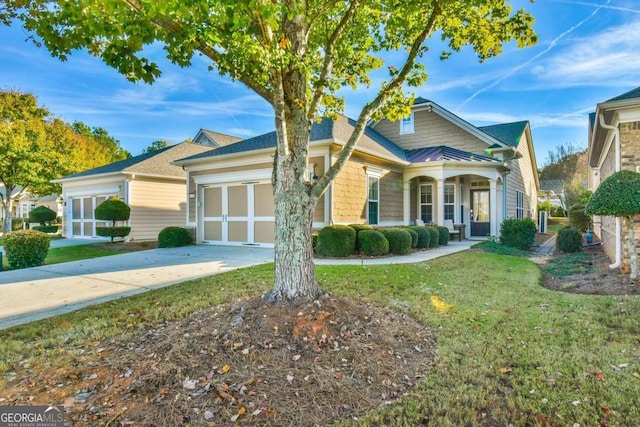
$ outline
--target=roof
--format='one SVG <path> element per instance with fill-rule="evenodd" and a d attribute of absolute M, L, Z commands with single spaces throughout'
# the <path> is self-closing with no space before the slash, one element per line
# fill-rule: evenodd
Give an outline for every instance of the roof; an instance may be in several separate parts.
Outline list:
<path fill-rule="evenodd" d="M 202 143 L 215 147 L 219 147 L 229 145 L 236 142 L 241 141 L 243 138 L 238 137 L 222 133 L 209 130 L 201 128 L 194 138 L 193 141 L 197 143 Z M 201 135 L 203 135 L 206 143 L 199 141 Z"/>
<path fill-rule="evenodd" d="M 277 133 L 274 131 L 240 141 L 229 145 L 181 159 L 180 162 L 241 153 L 264 149 L 276 148 L 277 140 Z M 336 121 L 325 117 L 318 123 L 314 123 L 311 129 L 310 142 L 332 140 L 338 142 L 346 142 L 352 132 L 356 122 L 341 115 Z M 371 128 L 366 127 L 358 147 L 360 149 L 366 149 L 380 155 L 392 156 L 402 161 L 407 161 L 405 152 L 395 144 Z"/>
<path fill-rule="evenodd" d="M 503 143 L 511 147 L 517 147 L 520 141 L 521 137 L 529 123 L 528 121 L 520 121 L 509 123 L 477 127 L 479 129 Z M 488 148 L 498 148 L 492 146 Z"/>
<path fill-rule="evenodd" d="M 409 162 L 442 161 L 476 162 L 494 162 L 501 163 L 500 161 L 494 158 L 468 152 L 445 146 L 438 146 L 434 147 L 429 147 L 406 151 Z"/>
<path fill-rule="evenodd" d="M 172 164 L 173 161 L 187 156 L 214 150 L 214 148 L 198 144 L 188 142 L 185 142 L 170 146 L 99 167 L 63 177 L 55 181 L 63 181 L 68 179 L 72 179 L 117 173 L 136 173 L 172 177 L 186 177 L 186 174 L 182 168 Z"/>
<path fill-rule="evenodd" d="M 634 89 L 622 94 L 610 99 L 604 102 L 609 102 L 625 100 L 640 98 L 640 87 Z"/>

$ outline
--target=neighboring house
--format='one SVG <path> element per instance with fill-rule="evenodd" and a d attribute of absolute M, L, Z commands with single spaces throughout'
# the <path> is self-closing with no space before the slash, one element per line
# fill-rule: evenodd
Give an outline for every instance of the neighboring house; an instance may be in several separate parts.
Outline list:
<path fill-rule="evenodd" d="M 242 140 L 242 138 L 237 137 L 230 135 L 225 134 L 204 129 L 200 129 L 192 141 L 194 143 L 208 146 L 212 147 L 217 148 L 231 144 Z"/>
<path fill-rule="evenodd" d="M 540 189 L 538 193 L 538 201 L 540 202 L 547 201 L 551 202 L 552 206 L 559 207 L 566 209 L 564 205 L 564 183 L 560 180 L 540 180 Z"/>
<path fill-rule="evenodd" d="M 16 187 L 13 192 L 12 197 L 13 201 L 12 214 L 12 218 L 28 218 L 29 212 L 39 206 L 44 205 L 56 212 L 57 212 L 58 216 L 62 216 L 62 204 L 59 199 L 57 194 L 42 197 L 31 194 L 28 192 L 21 193 L 22 187 Z M 4 215 L 4 208 L 0 203 L 0 222 Z M 5 189 L 4 185 L 0 185 L 0 194 L 4 195 Z"/>
<path fill-rule="evenodd" d="M 102 202 L 113 196 L 118 196 L 132 208 L 129 223 L 131 230 L 128 240 L 155 240 L 162 229 L 168 226 L 184 226 L 187 195 L 185 170 L 171 163 L 175 160 L 213 150 L 214 148 L 188 142 L 184 142 L 114 163 L 54 180 L 62 185 L 62 199 L 65 205 L 63 219 L 64 226 L 63 237 L 96 237 L 95 227 L 109 225 L 94 218 L 94 210 Z"/>
<path fill-rule="evenodd" d="M 589 166 L 594 170 L 589 179 L 589 187 L 594 191 L 602 181 L 617 171 L 625 169 L 640 172 L 640 87 L 601 103 L 597 104 L 595 113 L 591 113 L 589 117 Z M 594 217 L 594 232 L 602 241 L 605 251 L 613 261 L 612 268 L 621 267 L 624 272 L 629 272 L 629 255 L 623 241 L 626 232 L 622 228 L 622 221 L 618 218 L 608 216 Z"/>
<path fill-rule="evenodd" d="M 353 155 L 318 202 L 314 216 L 314 229 L 331 224 L 365 223 L 381 226 L 407 225 L 421 219 L 426 223 L 442 224 L 447 218 L 464 228 L 466 236 L 485 238 L 490 235 L 498 235 L 500 222 L 507 217 L 535 217 L 539 185 L 530 127 L 527 121 L 492 126 L 476 127 L 431 101 L 419 97 L 414 103 L 410 117 L 396 122 L 384 120 L 368 126 Z M 272 132 L 176 161 L 188 172 L 188 187 L 187 226 L 195 228 L 198 243 L 272 246 L 274 239 L 274 207 L 271 180 L 276 133 Z M 312 127 L 310 140 L 308 180 L 321 176 L 335 160 L 337 152 L 353 132 L 354 121 L 342 116 L 335 121 L 326 118 Z"/>

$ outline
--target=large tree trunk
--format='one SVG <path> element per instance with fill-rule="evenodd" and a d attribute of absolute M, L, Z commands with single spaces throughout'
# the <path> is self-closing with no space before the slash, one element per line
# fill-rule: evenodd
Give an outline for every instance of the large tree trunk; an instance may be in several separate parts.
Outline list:
<path fill-rule="evenodd" d="M 1 198 L 4 215 L 3 214 L 2 233 L 4 234 L 12 231 L 12 200 L 10 196 L 13 190 L 14 189 L 9 189 L 5 186 L 5 190 L 7 194 L 3 194 L 0 196 Z"/>
<path fill-rule="evenodd" d="M 638 269 L 637 262 L 638 258 L 635 245 L 634 226 L 634 217 L 629 215 L 626 219 L 628 229 L 627 232 L 627 247 L 629 252 L 630 264 L 630 277 L 633 281 L 637 278 L 638 274 Z"/>

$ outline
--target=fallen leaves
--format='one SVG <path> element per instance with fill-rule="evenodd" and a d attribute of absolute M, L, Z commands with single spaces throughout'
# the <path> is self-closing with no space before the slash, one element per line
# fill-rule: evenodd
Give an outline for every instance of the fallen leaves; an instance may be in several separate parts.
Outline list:
<path fill-rule="evenodd" d="M 448 312 L 455 307 L 455 305 L 446 303 L 438 297 L 432 294 L 431 299 L 431 303 L 434 308 L 436 312 L 441 313 L 443 314 Z"/>

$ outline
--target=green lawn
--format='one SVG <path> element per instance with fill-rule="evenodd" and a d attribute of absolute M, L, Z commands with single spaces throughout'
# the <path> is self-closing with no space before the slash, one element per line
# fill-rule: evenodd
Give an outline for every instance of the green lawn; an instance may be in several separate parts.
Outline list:
<path fill-rule="evenodd" d="M 640 298 L 620 296 L 585 296 L 550 291 L 540 286 L 541 271 L 538 266 L 524 258 L 499 254 L 469 251 L 427 262 L 408 265 L 355 266 L 317 266 L 317 276 L 322 285 L 333 293 L 372 301 L 405 310 L 432 327 L 437 335 L 437 359 L 432 371 L 401 403 L 358 418 L 358 425 L 427 426 L 640 426 Z M 182 318 L 202 308 L 269 290 L 273 279 L 273 265 L 264 265 L 192 281 L 0 332 L 0 374 L 25 365 L 34 370 L 76 365 L 82 352 L 95 352 L 96 341 L 117 336 L 133 338 L 144 333 L 146 325 Z M 454 308 L 445 313 L 438 313 L 430 302 L 434 295 Z M 0 375 L 0 391 L 6 378 Z"/>
<path fill-rule="evenodd" d="M 547 227 L 547 232 L 553 234 L 557 234 L 560 229 L 568 225 L 569 225 L 568 218 L 554 217 L 548 219 Z"/>
<path fill-rule="evenodd" d="M 77 246 L 73 246 L 49 249 L 48 254 L 45 260 L 45 264 L 53 264 L 72 261 L 102 257 L 122 253 L 122 251 L 105 249 L 100 247 L 96 247 L 92 245 L 79 245 Z M 2 262 L 4 270 L 9 269 L 8 261 L 4 252 L 3 251 Z M 0 246 L 0 251 L 3 249 Z"/>

